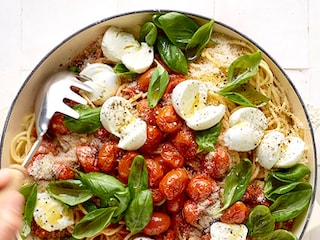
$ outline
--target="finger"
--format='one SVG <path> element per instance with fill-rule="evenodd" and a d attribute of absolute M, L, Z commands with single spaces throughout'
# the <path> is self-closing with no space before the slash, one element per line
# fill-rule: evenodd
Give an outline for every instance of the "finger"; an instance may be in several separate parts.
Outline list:
<path fill-rule="evenodd" d="M 8 185 L 10 181 L 11 177 L 11 171 L 7 168 L 2 168 L 4 169 L 0 169 L 0 187 L 1 189 Z"/>

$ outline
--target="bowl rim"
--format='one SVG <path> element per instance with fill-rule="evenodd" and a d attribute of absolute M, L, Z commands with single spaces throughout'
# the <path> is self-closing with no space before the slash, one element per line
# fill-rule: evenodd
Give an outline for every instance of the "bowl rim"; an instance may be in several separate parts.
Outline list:
<path fill-rule="evenodd" d="M 83 27 L 73 33 L 67 37 L 48 52 L 36 65 L 28 75 L 20 87 L 9 108 L 4 123 L 0 140 L 0 157 L 2 156 L 3 148 L 3 144 L 9 121 L 14 107 L 22 91 L 37 70 L 43 63 L 47 59 L 59 48 L 64 44 L 80 33 L 85 31 L 90 28 L 110 20 L 130 15 L 148 13 L 157 13 L 176 12 L 185 14 L 191 17 L 200 19 L 205 20 L 211 20 L 209 17 L 199 14 L 186 11 L 175 10 L 171 9 L 146 9 L 142 10 L 128 11 L 112 15 L 112 16 L 103 18 L 90 24 Z M 314 159 L 314 170 L 313 193 L 310 202 L 309 208 L 305 217 L 305 223 L 301 231 L 299 238 L 300 240 L 303 237 L 309 224 L 312 212 L 315 202 L 317 186 L 317 152 L 314 132 L 308 112 L 305 104 L 301 96 L 296 87 L 291 80 L 284 70 L 273 57 L 258 44 L 244 33 L 242 33 L 233 27 L 222 22 L 218 20 L 214 19 L 215 24 L 221 25 L 223 27 L 233 32 L 242 37 L 248 41 L 257 48 L 272 61 L 272 62 L 284 76 L 294 91 L 302 107 L 308 124 L 308 128 L 310 132 L 313 147 Z M 0 158 L 0 170 L 2 162 Z"/>

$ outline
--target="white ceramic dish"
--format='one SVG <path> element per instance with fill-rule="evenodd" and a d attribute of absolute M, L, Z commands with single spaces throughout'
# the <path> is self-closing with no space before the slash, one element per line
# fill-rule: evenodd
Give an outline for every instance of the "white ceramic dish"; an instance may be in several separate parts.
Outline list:
<path fill-rule="evenodd" d="M 11 164 L 9 153 L 10 140 L 20 131 L 21 120 L 27 114 L 33 112 L 34 103 L 40 89 L 47 78 L 55 72 L 63 69 L 70 59 L 79 53 L 91 42 L 99 35 L 103 34 L 108 26 L 115 25 L 126 29 L 130 28 L 130 32 L 134 32 L 145 22 L 151 18 L 155 11 L 142 11 L 114 16 L 92 24 L 77 32 L 61 43 L 43 58 L 43 59 L 34 69 L 25 81 L 14 100 L 12 104 L 5 122 L 0 147 L 1 167 L 5 167 Z M 216 21 L 214 27 L 214 31 L 223 33 L 231 37 L 240 39 L 249 42 L 263 52 L 263 59 L 268 63 L 276 78 L 279 79 L 287 91 L 288 97 L 293 107 L 294 114 L 299 118 L 307 129 L 305 139 L 308 147 L 307 152 L 310 162 L 309 166 L 312 172 L 310 179 L 310 183 L 316 190 L 317 165 L 315 143 L 310 121 L 304 104 L 296 89 L 284 72 L 266 52 L 254 42 L 245 36 L 230 27 Z M 294 226 L 294 232 L 301 240 L 307 226 L 310 216 L 314 199 L 314 195 L 309 208 L 303 215 L 298 218 Z M 200 24 L 209 19 L 192 14 L 188 14 Z"/>

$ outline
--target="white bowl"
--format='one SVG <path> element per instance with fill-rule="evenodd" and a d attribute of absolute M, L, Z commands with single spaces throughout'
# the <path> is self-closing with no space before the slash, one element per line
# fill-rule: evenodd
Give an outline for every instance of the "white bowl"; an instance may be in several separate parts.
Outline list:
<path fill-rule="evenodd" d="M 156 11 L 142 11 L 123 14 L 104 19 L 80 30 L 61 43 L 44 57 L 40 63 L 35 68 L 25 81 L 16 96 L 9 110 L 4 127 L 0 147 L 1 167 L 5 167 L 11 164 L 9 153 L 10 143 L 11 139 L 21 130 L 21 121 L 26 114 L 33 112 L 35 99 L 37 98 L 39 90 L 50 75 L 64 68 L 71 58 L 79 53 L 91 42 L 99 35 L 103 34 L 107 27 L 113 25 L 126 29 L 130 28 L 130 32 L 138 31 L 141 25 L 151 18 Z M 304 104 L 295 87 L 284 72 L 272 58 L 259 46 L 256 43 L 234 29 L 216 21 L 214 25 L 214 31 L 223 33 L 233 38 L 240 39 L 250 43 L 262 51 L 264 60 L 268 63 L 276 78 L 278 78 L 286 89 L 290 103 L 293 107 L 294 114 L 299 117 L 303 124 L 307 128 L 305 140 L 308 147 L 306 156 L 310 159 L 309 166 L 311 170 L 310 183 L 316 190 L 317 164 L 314 137 L 309 118 Z M 296 220 L 294 227 L 294 233 L 301 239 L 306 229 L 311 213 L 314 200 L 313 194 L 309 209 Z M 197 15 L 186 13 L 196 21 L 201 24 L 207 21 L 207 18 Z"/>

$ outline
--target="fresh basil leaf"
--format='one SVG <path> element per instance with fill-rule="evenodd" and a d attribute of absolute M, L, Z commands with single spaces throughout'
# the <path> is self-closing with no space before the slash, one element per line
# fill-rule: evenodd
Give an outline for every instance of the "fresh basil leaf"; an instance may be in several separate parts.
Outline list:
<path fill-rule="evenodd" d="M 242 106 L 253 107 L 261 107 L 265 105 L 270 99 L 264 95 L 254 89 L 251 85 L 247 84 L 243 84 L 238 87 L 237 87 L 230 92 L 223 92 L 219 93 L 220 95 L 225 97 L 229 99 L 229 100 Z"/>
<path fill-rule="evenodd" d="M 114 197 L 117 201 L 118 202 L 116 206 L 117 206 L 117 208 L 114 214 L 114 217 L 122 216 L 121 215 L 128 207 L 131 200 L 131 196 L 130 193 L 129 188 L 125 187 L 123 191 L 119 191 L 114 194 Z"/>
<path fill-rule="evenodd" d="M 112 217 L 116 209 L 116 207 L 111 207 L 107 208 L 101 208 L 90 212 L 83 217 L 75 226 L 72 234 L 74 238 L 81 239 L 89 237 L 92 237 L 103 230 L 104 229 L 110 224 L 111 220 Z"/>
<path fill-rule="evenodd" d="M 148 100 L 148 104 L 150 108 L 154 108 L 160 100 L 162 97 L 164 93 L 169 82 L 169 75 L 167 71 L 160 65 L 158 65 L 152 73 L 152 74 L 148 88 L 147 98 Z"/>
<path fill-rule="evenodd" d="M 137 75 L 135 72 L 131 71 L 121 62 L 117 63 L 113 68 L 114 72 L 119 75 L 125 77 L 131 77 Z"/>
<path fill-rule="evenodd" d="M 102 199 L 103 199 L 107 200 L 117 192 L 121 192 L 125 191 L 124 185 L 119 180 L 114 177 L 113 176 L 102 173 L 96 172 L 84 173 L 77 171 L 80 177 L 81 182 L 96 196 Z"/>
<path fill-rule="evenodd" d="M 278 229 L 274 231 L 268 238 L 270 240 L 298 240 L 297 235 L 296 237 L 293 233 L 283 229 Z"/>
<path fill-rule="evenodd" d="M 186 59 L 181 49 L 169 41 L 169 40 L 166 36 L 160 35 L 159 35 L 157 39 L 156 45 L 159 53 L 163 61 L 172 71 L 180 73 L 187 75 L 188 71 L 188 64 Z"/>
<path fill-rule="evenodd" d="M 274 230 L 275 226 L 275 220 L 273 216 L 270 212 L 269 208 L 263 205 L 257 205 L 250 213 L 247 222 L 246 221 L 246 225 L 248 228 L 248 235 L 251 237 L 260 239 L 266 237 L 271 234 Z"/>
<path fill-rule="evenodd" d="M 138 193 L 132 201 L 129 206 L 126 212 L 125 217 L 125 222 L 127 227 L 133 234 L 138 232 L 142 230 L 148 223 L 150 221 L 153 210 L 152 192 L 148 189 L 147 189 Z"/>
<path fill-rule="evenodd" d="M 98 209 L 97 205 L 91 201 L 87 201 L 83 203 L 82 204 L 82 205 L 88 213 L 89 212 L 90 212 L 95 210 Z"/>
<path fill-rule="evenodd" d="M 255 76 L 258 70 L 260 62 L 261 62 L 261 53 L 262 52 L 258 51 L 252 54 L 247 54 L 239 57 L 232 62 L 228 69 L 227 77 L 228 83 L 217 92 L 218 94 L 222 93 L 229 92 L 243 84 L 248 82 L 253 76 Z"/>
<path fill-rule="evenodd" d="M 190 41 L 187 45 L 185 51 L 185 55 L 188 61 L 193 61 L 199 57 L 202 51 L 210 41 L 213 29 L 214 20 L 212 18 L 212 20 L 205 24 L 200 27 L 193 35 Z"/>
<path fill-rule="evenodd" d="M 33 183 L 22 186 L 20 189 L 20 193 L 24 196 L 25 200 L 25 204 L 23 212 L 23 225 L 22 229 L 20 233 L 22 237 L 27 237 L 31 231 L 31 225 L 33 217 L 33 214 L 35 207 L 37 199 L 37 187 L 36 183 Z"/>
<path fill-rule="evenodd" d="M 280 181 L 285 182 L 295 182 L 300 180 L 311 173 L 310 169 L 305 165 L 303 164 L 299 164 L 287 169 L 282 169 L 274 171 L 273 170 L 270 174 L 275 178 Z"/>
<path fill-rule="evenodd" d="M 134 159 L 131 165 L 130 171 L 128 179 L 128 185 L 130 192 L 131 197 L 134 198 L 140 192 L 148 188 L 148 173 L 145 160 L 143 156 L 139 155 L 134 158 Z"/>
<path fill-rule="evenodd" d="M 63 121 L 67 128 L 73 132 L 75 133 L 82 134 L 91 133 L 95 131 L 101 127 L 100 117 L 100 113 L 101 107 L 93 108 L 90 107 L 86 105 L 78 104 L 73 107 L 73 109 L 79 113 L 80 117 L 77 119 L 67 116 L 65 116 Z"/>
<path fill-rule="evenodd" d="M 234 203 L 242 198 L 244 194 L 249 183 L 252 171 L 252 164 L 250 160 L 246 158 L 245 159 L 241 161 L 233 167 L 227 176 L 225 180 L 224 195 L 224 203 L 223 207 L 219 210 L 219 213 L 225 210 L 226 209 Z"/>
<path fill-rule="evenodd" d="M 92 192 L 85 187 L 80 180 L 65 180 L 63 181 L 56 181 L 50 182 L 47 186 L 46 190 L 47 188 L 48 193 L 56 199 L 62 201 L 62 202 L 71 206 L 75 206 L 88 200 L 93 197 L 93 196 Z"/>
<path fill-rule="evenodd" d="M 193 35 L 197 30 L 200 27 L 191 18 L 184 14 L 175 12 L 171 12 L 161 15 L 156 18 L 156 25 L 162 29 L 170 41 L 176 46 L 181 49 L 184 49 L 190 41 Z"/>
<path fill-rule="evenodd" d="M 139 38 L 140 42 L 146 42 L 149 46 L 153 46 L 155 44 L 157 37 L 158 32 L 157 28 L 155 24 L 151 22 L 146 22 L 142 27 L 139 34 Z"/>
<path fill-rule="evenodd" d="M 301 182 L 294 182 L 292 183 L 284 184 L 278 187 L 269 193 L 265 195 L 267 199 L 273 201 L 273 202 L 276 201 L 277 198 L 283 194 L 287 193 L 291 191 L 297 187 L 300 183 Z"/>
<path fill-rule="evenodd" d="M 278 197 L 274 203 L 270 206 L 270 210 L 272 214 L 277 222 L 281 222 L 289 220 L 294 218 L 301 214 L 308 206 L 311 198 L 312 196 L 312 187 L 309 183 L 303 182 L 302 182 L 297 185 L 295 189 Z"/>
<path fill-rule="evenodd" d="M 198 145 L 197 153 L 199 153 L 203 151 L 209 151 L 207 152 L 214 151 L 214 145 L 217 141 L 221 131 L 222 124 L 221 120 L 219 123 L 209 129 L 201 131 L 197 131 L 196 134 L 196 142 Z"/>

